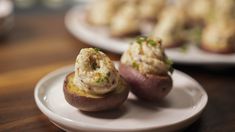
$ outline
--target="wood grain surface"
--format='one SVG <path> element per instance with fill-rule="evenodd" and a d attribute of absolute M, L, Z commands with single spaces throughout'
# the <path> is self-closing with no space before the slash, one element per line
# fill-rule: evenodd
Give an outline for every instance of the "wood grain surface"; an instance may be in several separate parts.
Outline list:
<path fill-rule="evenodd" d="M 39 79 L 48 73 L 58 68 L 68 65 L 73 64 L 74 60 L 80 49 L 89 46 L 72 37 L 66 30 L 64 24 L 64 11 L 48 13 L 44 11 L 43 13 L 37 12 L 26 12 L 16 13 L 15 20 L 15 24 L 14 28 L 7 38 L 0 40 L 0 131 L 62 131 L 51 123 L 40 111 L 35 104 L 33 96 L 34 87 Z M 210 132 L 228 132 L 235 131 L 235 69 L 233 65 L 228 68 L 213 66 L 208 67 L 198 66 L 175 65 L 175 67 L 190 75 L 197 80 L 203 85 L 209 96 L 209 101 L 205 110 L 200 119 L 190 126 L 181 131 Z M 120 56 L 112 53 L 106 52 L 113 60 L 118 60 Z"/>

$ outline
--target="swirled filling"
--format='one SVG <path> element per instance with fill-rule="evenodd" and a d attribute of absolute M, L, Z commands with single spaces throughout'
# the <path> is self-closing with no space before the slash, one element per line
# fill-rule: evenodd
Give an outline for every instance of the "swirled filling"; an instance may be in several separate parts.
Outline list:
<path fill-rule="evenodd" d="M 156 38 L 138 37 L 136 40 L 123 55 L 121 58 L 121 63 L 125 64 L 132 67 L 140 72 L 140 73 L 145 74 L 149 74 L 166 75 L 171 69 L 172 62 L 168 59 L 163 50 L 161 44 L 162 43 L 160 39 Z"/>
<path fill-rule="evenodd" d="M 80 89 L 93 94 L 105 94 L 112 91 L 117 87 L 119 80 L 119 75 L 112 62 L 105 54 L 97 49 L 91 48 L 84 48 L 86 49 L 82 49 L 77 57 L 75 65 L 75 71 L 74 84 Z"/>

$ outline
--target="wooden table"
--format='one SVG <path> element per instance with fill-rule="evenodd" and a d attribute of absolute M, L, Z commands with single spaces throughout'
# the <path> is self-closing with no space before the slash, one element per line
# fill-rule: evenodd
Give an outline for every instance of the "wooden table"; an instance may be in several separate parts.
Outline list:
<path fill-rule="evenodd" d="M 8 38 L 0 41 L 0 131 L 63 131 L 51 124 L 49 121 L 40 111 L 35 104 L 33 96 L 34 87 L 39 79 L 48 73 L 60 67 L 67 65 L 73 64 L 74 60 L 80 49 L 89 46 L 84 43 L 77 40 L 70 35 L 66 30 L 63 22 L 65 10 L 56 12 L 54 11 L 43 11 L 37 10 L 32 12 L 27 11 L 16 13 L 15 22 L 15 26 Z M 183 131 L 201 131 L 205 132 L 226 131 L 226 132 L 235 131 L 235 67 L 216 70 L 208 70 L 211 69 L 200 66 L 195 66 L 175 65 L 176 68 L 181 70 L 190 75 L 197 80 L 203 85 L 209 96 L 209 102 L 201 118 Z M 113 60 L 118 60 L 120 56 L 112 53 L 106 52 Z"/>

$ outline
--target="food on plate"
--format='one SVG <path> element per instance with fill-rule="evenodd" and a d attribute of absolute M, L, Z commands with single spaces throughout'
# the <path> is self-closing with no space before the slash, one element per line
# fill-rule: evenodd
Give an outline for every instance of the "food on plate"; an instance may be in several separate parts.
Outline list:
<path fill-rule="evenodd" d="M 97 49 L 93 48 L 86 48 L 82 49 L 77 57 L 75 65 L 75 71 L 67 75 L 64 84 L 64 92 L 65 98 L 69 104 L 83 111 L 100 111 L 112 109 L 119 107 L 127 98 L 129 92 L 129 88 L 126 82 L 120 76 L 118 72 L 115 68 L 111 60 L 102 52 Z"/>
<path fill-rule="evenodd" d="M 93 25 L 101 26 L 108 25 L 110 24 L 112 19 L 114 15 L 118 9 L 122 2 L 118 0 L 98 0 L 94 2 L 88 7 L 88 9 L 87 13 L 86 18 L 88 22 L 89 23 Z"/>
<path fill-rule="evenodd" d="M 204 26 L 207 21 L 213 16 L 214 5 L 214 1 L 212 0 L 192 0 L 191 2 L 191 6 L 188 8 L 187 13 L 188 14 L 190 19 L 191 19 L 191 21 L 202 26 Z"/>
<path fill-rule="evenodd" d="M 107 31 L 110 36 L 115 38 L 135 37 L 139 35 L 150 35 L 155 37 L 159 37 L 163 39 L 162 47 L 165 48 L 186 47 L 190 44 L 193 44 L 200 48 L 213 53 L 231 53 L 235 52 L 234 45 L 235 1 L 231 0 L 221 1 L 223 0 L 175 0 L 171 1 L 159 0 L 101 0 L 92 2 L 87 15 L 89 22 L 96 26 L 106 25 L 105 32 Z"/>
<path fill-rule="evenodd" d="M 165 54 L 162 47 L 162 43 L 161 39 L 148 37 L 138 37 L 134 43 L 124 52 L 121 58 L 121 63 L 119 69 L 121 76 L 131 85 L 131 90 L 138 98 L 149 101 L 157 101 L 162 99 L 169 93 L 172 88 L 172 80 L 171 76 L 172 68 L 172 63 Z"/>
<path fill-rule="evenodd" d="M 202 39 L 200 47 L 205 50 L 210 52 L 217 53 L 231 53 L 235 52 L 235 27 L 234 25 L 235 21 L 228 21 L 220 20 L 216 20 L 207 25 L 202 34 Z"/>
<path fill-rule="evenodd" d="M 126 37 L 135 36 L 141 34 L 142 27 L 146 27 L 141 25 L 147 25 L 144 23 L 150 24 L 154 24 L 156 21 L 161 11 L 166 5 L 166 1 L 164 0 L 144 0 L 146 1 L 140 0 L 99 0 L 93 2 L 88 6 L 88 10 L 86 14 L 86 18 L 87 22 L 94 26 L 100 27 L 101 26 L 105 26 L 109 27 L 107 28 L 112 37 Z"/>
<path fill-rule="evenodd" d="M 112 36 L 118 37 L 122 37 L 134 35 L 140 34 L 140 22 L 138 9 L 137 2 L 133 1 L 129 1 L 131 2 L 124 3 L 126 4 L 121 7 L 113 18 L 110 27 L 110 31 Z"/>
<path fill-rule="evenodd" d="M 200 45 L 200 48 L 204 50 L 212 53 L 225 54 L 234 53 L 235 51 L 235 13 L 235 1 L 233 0 L 229 0 L 225 1 L 215 0 L 214 3 L 214 12 L 210 14 L 213 16 L 209 19 L 211 20 L 206 23 L 206 26 L 203 31 L 202 33 L 202 37 Z"/>
<path fill-rule="evenodd" d="M 215 0 L 215 13 L 217 18 L 218 16 L 218 19 L 231 19 L 235 20 L 235 1 L 233 0 L 229 0 L 223 1 L 219 0 Z"/>
<path fill-rule="evenodd" d="M 162 10 L 165 6 L 166 5 L 166 1 L 164 0 L 140 0 L 139 8 L 140 14 L 139 14 L 141 19 L 146 20 L 148 20 L 155 21 L 156 19 L 159 15 Z"/>
<path fill-rule="evenodd" d="M 185 37 L 186 33 L 185 35 L 187 29 L 186 28 L 188 23 L 187 22 L 187 17 L 185 16 L 185 12 L 177 8 L 172 7 L 168 7 L 170 8 L 164 10 L 160 17 L 159 21 L 155 28 L 153 32 L 153 36 L 162 38 L 164 41 L 162 45 L 164 48 L 168 48 L 175 47 L 179 46 L 183 44 L 187 41 L 187 37 Z"/>

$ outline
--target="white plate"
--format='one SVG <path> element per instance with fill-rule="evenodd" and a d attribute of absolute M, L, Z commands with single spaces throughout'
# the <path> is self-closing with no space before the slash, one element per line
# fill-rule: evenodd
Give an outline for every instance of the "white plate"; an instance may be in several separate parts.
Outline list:
<path fill-rule="evenodd" d="M 103 27 L 104 28 L 101 28 L 93 27 L 87 24 L 84 18 L 85 16 L 84 9 L 80 6 L 76 7 L 75 7 L 68 11 L 65 18 L 65 24 L 69 32 L 77 38 L 95 47 L 97 47 L 113 52 L 118 53 L 122 53 L 128 48 L 129 44 L 133 39 L 119 39 L 110 37 L 107 29 Z M 180 48 L 170 49 L 166 49 L 166 53 L 174 62 L 188 64 L 229 64 L 234 65 L 235 63 L 235 54 L 225 55 L 215 54 L 206 52 L 201 50 L 194 45 L 190 45 L 187 51 L 188 52 L 181 52 Z"/>
<path fill-rule="evenodd" d="M 123 104 L 121 108 L 113 111 L 102 112 L 96 113 L 85 113 L 78 110 L 67 103 L 64 97 L 63 90 L 63 83 L 65 76 L 69 73 L 73 71 L 73 67 L 69 66 L 58 70 L 49 74 L 39 81 L 35 88 L 34 95 L 36 103 L 39 108 L 51 121 L 53 123 L 62 129 L 68 131 L 76 131 L 80 130 L 87 131 L 134 131 L 143 131 L 148 130 L 157 131 L 164 131 L 177 130 L 185 127 L 189 125 L 195 121 L 199 116 L 205 107 L 207 103 L 208 97 L 206 93 L 202 87 L 193 79 L 187 75 L 179 71 L 175 70 L 173 76 L 174 85 L 172 90 L 162 102 L 156 104 L 152 103 L 143 102 L 138 100 L 131 94 L 129 94 L 127 101 Z"/>

